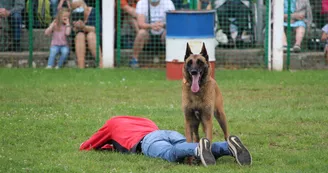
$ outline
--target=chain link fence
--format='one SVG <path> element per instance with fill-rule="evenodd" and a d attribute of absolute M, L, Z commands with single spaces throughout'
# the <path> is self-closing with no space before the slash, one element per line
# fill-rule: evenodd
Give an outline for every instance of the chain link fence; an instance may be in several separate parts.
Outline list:
<path fill-rule="evenodd" d="M 231 68 L 266 67 L 266 58 L 267 42 L 269 34 L 267 29 L 272 26 L 267 21 L 272 16 L 267 13 L 269 8 L 268 4 L 271 0 L 115 0 L 115 67 L 123 66 L 149 68 L 165 68 L 166 34 L 166 11 L 177 10 L 182 11 L 215 10 L 215 51 L 216 67 Z M 102 67 L 102 0 L 0 0 L 0 65 L 10 67 L 14 66 L 23 67 L 33 66 L 46 68 L 77 67 Z M 328 13 L 328 0 L 284 0 L 285 26 L 286 40 L 284 44 L 285 55 L 290 57 L 294 53 L 302 54 L 306 53 L 325 59 L 324 51 L 327 37 L 324 33 L 328 33 L 327 25 Z M 54 20 L 58 21 L 58 25 Z"/>

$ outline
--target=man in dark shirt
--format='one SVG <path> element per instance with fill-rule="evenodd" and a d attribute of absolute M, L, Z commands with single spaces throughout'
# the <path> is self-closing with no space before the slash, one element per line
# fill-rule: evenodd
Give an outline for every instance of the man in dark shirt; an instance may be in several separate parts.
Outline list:
<path fill-rule="evenodd" d="M 25 4 L 25 0 L 0 0 L 0 18 L 7 18 L 12 32 L 13 44 L 10 49 L 12 51 L 21 51 L 20 41 L 21 39 L 21 32 L 22 16 L 21 14 L 23 9 L 24 9 Z"/>

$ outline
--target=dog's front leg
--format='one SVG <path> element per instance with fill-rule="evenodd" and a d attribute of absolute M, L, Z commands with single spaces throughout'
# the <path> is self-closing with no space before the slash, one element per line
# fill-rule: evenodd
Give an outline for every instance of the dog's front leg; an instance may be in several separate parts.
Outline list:
<path fill-rule="evenodd" d="M 212 143 L 212 139 L 213 131 L 212 132 L 213 126 L 212 118 L 211 114 L 210 114 L 203 116 L 207 118 L 202 119 L 204 130 L 204 131 L 206 138 L 208 138 Z"/>
<path fill-rule="evenodd" d="M 187 119 L 187 117 L 185 117 L 185 132 L 186 142 L 191 143 L 192 141 L 192 137 L 191 124 L 190 120 Z"/>

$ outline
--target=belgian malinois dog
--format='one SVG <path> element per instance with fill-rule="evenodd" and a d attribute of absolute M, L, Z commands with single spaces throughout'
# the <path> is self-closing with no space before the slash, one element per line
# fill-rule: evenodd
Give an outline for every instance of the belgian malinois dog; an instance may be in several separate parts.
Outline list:
<path fill-rule="evenodd" d="M 204 42 L 200 54 L 194 54 L 192 53 L 188 43 L 187 44 L 186 52 L 185 56 L 183 70 L 182 97 L 182 108 L 184 112 L 185 120 L 185 134 L 187 142 L 199 142 L 200 137 L 198 131 L 200 123 L 202 124 L 204 132 L 207 138 L 212 142 L 213 125 L 212 120 L 213 114 L 218 122 L 224 134 L 225 141 L 229 136 L 227 124 L 226 117 L 223 107 L 223 98 L 219 88 L 216 82 L 210 75 L 211 69 L 207 52 Z"/>

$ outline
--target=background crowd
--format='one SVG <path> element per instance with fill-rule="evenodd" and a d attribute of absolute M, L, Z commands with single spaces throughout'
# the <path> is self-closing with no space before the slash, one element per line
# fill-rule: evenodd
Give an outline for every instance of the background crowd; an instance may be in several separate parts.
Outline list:
<path fill-rule="evenodd" d="M 45 34 L 52 37 L 49 54 L 47 68 L 61 68 L 70 51 L 74 51 L 76 55 L 77 64 L 79 68 L 84 68 L 86 53 L 90 52 L 93 57 L 96 57 L 96 19 L 95 0 L 15 0 L 10 1 L 4 0 L 0 0 L 0 32 L 2 45 L 6 34 L 10 39 L 10 44 L 6 43 L 9 47 L 2 51 L 22 51 L 21 44 L 21 33 L 23 28 L 28 28 L 29 24 L 28 15 L 30 1 L 33 3 L 32 8 L 34 19 L 33 28 L 38 28 L 45 29 Z M 121 15 L 120 24 L 122 30 L 121 35 L 121 48 L 134 50 L 128 64 L 134 68 L 140 67 L 138 59 L 141 52 L 152 45 L 157 44 L 161 47 L 165 48 L 166 22 L 166 11 L 190 9 L 190 0 L 120 0 Z M 228 47 L 237 47 L 246 43 L 246 40 L 250 38 L 254 40 L 254 26 L 256 23 L 250 19 L 254 18 L 254 10 L 251 5 L 257 1 L 243 0 L 197 0 L 197 10 L 216 10 L 217 19 L 216 32 L 219 44 L 219 46 Z M 328 49 L 325 45 L 328 39 L 328 26 L 326 25 L 328 21 L 328 0 L 315 1 L 313 0 L 291 0 L 290 13 L 291 11 L 290 25 L 292 28 L 292 42 L 291 51 L 297 52 L 301 52 L 303 47 L 311 48 L 316 45 L 315 49 L 322 50 L 326 53 Z M 284 0 L 284 26 L 288 26 L 288 0 Z M 319 41 L 311 42 L 310 33 L 316 32 L 319 28 L 320 33 L 318 37 Z M 285 33 L 283 40 L 284 50 L 287 50 L 287 38 Z M 101 47 L 99 51 L 100 67 L 102 64 Z M 101 17 L 102 4 L 100 0 L 100 26 L 102 22 Z M 59 63 L 55 63 L 55 57 L 60 53 Z M 308 46 L 301 45 L 306 37 Z M 119 22 L 116 19 L 115 26 Z M 100 27 L 100 37 L 102 31 Z"/>

